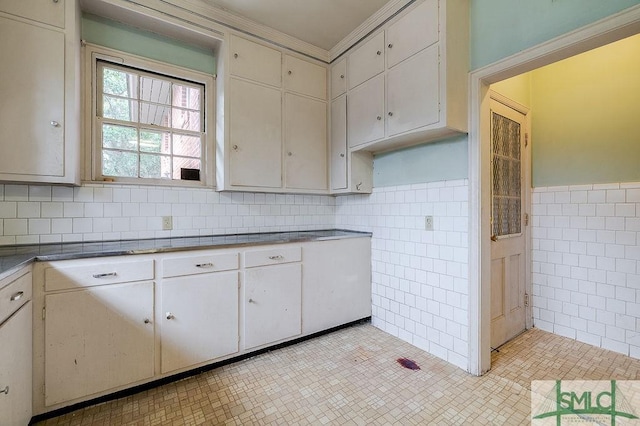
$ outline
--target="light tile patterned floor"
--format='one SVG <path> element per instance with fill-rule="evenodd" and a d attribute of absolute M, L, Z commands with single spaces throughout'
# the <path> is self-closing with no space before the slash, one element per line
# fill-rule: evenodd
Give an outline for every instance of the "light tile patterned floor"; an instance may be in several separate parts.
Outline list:
<path fill-rule="evenodd" d="M 47 425 L 261 425 L 269 424 L 398 425 L 474 425 L 486 424 L 507 425 L 530 424 L 530 380 L 573 379 L 640 379 L 640 361 L 535 329 L 530 330 L 502 347 L 499 353 L 493 353 L 493 369 L 482 377 L 475 377 L 367 324 L 362 324 L 268 353 L 132 396 L 81 410 L 41 423 Z M 405 356 L 417 362 L 422 370 L 414 371 L 401 367 L 395 360 Z"/>

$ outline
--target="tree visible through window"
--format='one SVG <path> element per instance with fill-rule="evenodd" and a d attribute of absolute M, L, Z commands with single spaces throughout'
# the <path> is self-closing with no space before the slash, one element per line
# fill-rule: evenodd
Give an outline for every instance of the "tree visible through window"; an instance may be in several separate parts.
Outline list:
<path fill-rule="evenodd" d="M 176 79 L 98 60 L 97 65 L 98 82 L 97 95 L 97 114 L 101 144 L 101 174 L 105 177 L 179 180 L 184 178 L 185 169 L 195 169 L 198 177 L 202 166 L 205 141 L 204 124 L 204 85 Z"/>

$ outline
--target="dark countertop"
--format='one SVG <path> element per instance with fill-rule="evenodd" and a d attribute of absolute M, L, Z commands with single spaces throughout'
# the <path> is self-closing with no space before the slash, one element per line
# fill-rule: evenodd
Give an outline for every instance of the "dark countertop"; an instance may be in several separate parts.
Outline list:
<path fill-rule="evenodd" d="M 184 237 L 94 242 L 48 244 L 11 246 L 0 247 L 0 276 L 16 268 L 25 266 L 34 261 L 51 261 L 108 256 L 128 255 L 158 253 L 199 249 L 239 247 L 244 246 L 328 240 L 371 236 L 371 233 L 345 230 L 332 229 L 325 230 L 240 234 Z"/>

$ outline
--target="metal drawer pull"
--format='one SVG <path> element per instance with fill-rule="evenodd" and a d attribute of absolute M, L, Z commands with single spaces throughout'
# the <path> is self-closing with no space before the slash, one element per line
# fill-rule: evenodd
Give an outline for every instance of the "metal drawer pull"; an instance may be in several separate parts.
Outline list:
<path fill-rule="evenodd" d="M 22 298 L 24 294 L 24 292 L 22 291 L 20 291 L 11 296 L 10 301 L 16 301 Z"/>
<path fill-rule="evenodd" d="M 166 319 L 169 320 L 175 319 L 175 317 L 171 312 L 167 312 L 166 315 Z"/>
<path fill-rule="evenodd" d="M 269 259 L 274 260 L 281 260 L 285 258 L 281 255 L 275 255 L 273 256 L 269 256 Z"/>
<path fill-rule="evenodd" d="M 210 268 L 214 267 L 214 264 L 210 262 L 208 263 L 196 264 L 195 266 L 199 268 Z"/>
<path fill-rule="evenodd" d="M 116 272 L 111 272 L 109 273 L 93 274 L 93 277 L 96 278 L 105 278 L 118 276 Z"/>
<path fill-rule="evenodd" d="M 142 321 L 146 324 L 150 324 L 151 322 L 151 320 L 147 318 L 146 318 Z"/>
<path fill-rule="evenodd" d="M 250 303 L 255 303 L 253 299 L 250 298 L 248 301 Z"/>
<path fill-rule="evenodd" d="M 9 391 L 9 386 L 7 386 L 2 390 L 0 390 L 0 394 L 3 393 L 7 395 L 8 395 Z"/>

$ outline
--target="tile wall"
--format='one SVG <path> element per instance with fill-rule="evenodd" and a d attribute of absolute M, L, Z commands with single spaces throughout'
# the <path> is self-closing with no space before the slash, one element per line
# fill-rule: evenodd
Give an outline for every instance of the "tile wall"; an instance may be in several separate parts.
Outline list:
<path fill-rule="evenodd" d="M 589 185 L 535 188 L 532 195 L 532 260 L 533 310 L 535 327 L 640 359 L 640 183 L 621 183 L 623 184 Z"/>
<path fill-rule="evenodd" d="M 335 228 L 335 198 L 327 196 L 244 193 L 220 193 L 207 189 L 194 189 L 159 187 L 90 184 L 75 188 L 59 186 L 0 185 L 0 245 L 86 241 L 93 241 L 257 232 L 291 231 Z M 162 231 L 161 216 L 173 216 L 173 231 Z"/>
<path fill-rule="evenodd" d="M 372 249 L 372 284 L 373 306 L 372 322 L 375 326 L 455 365 L 466 370 L 468 366 L 468 181 L 464 179 L 422 184 L 375 188 L 372 195 L 352 195 L 336 197 L 336 227 L 373 232 Z M 425 231 L 425 218 L 428 214 L 434 217 L 434 231 Z"/>

